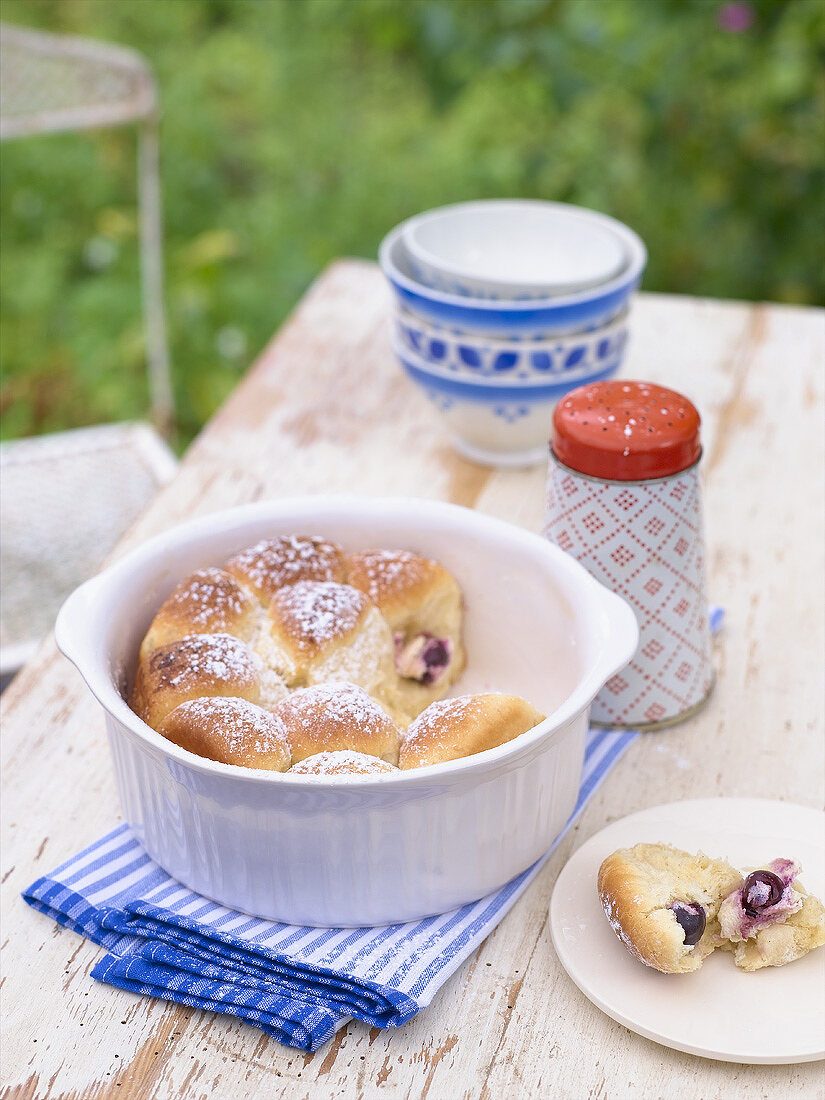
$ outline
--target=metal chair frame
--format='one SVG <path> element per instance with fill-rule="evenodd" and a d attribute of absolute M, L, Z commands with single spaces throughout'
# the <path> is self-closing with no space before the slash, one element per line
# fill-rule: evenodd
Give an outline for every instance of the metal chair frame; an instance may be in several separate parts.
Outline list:
<path fill-rule="evenodd" d="M 159 104 L 156 84 L 146 61 L 134 50 L 80 38 L 61 36 L 0 23 L 0 139 L 4 140 L 39 134 L 74 131 L 129 124 L 138 124 L 138 193 L 141 278 L 151 410 L 154 423 L 164 435 L 169 435 L 174 423 L 174 401 L 170 370 L 163 287 L 161 192 L 159 170 Z"/>

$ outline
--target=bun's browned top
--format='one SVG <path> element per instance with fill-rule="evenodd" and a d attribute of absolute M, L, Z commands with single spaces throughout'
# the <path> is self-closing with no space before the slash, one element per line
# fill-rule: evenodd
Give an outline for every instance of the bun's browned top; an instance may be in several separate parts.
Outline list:
<path fill-rule="evenodd" d="M 333 641 L 340 641 L 352 636 L 370 608 L 370 601 L 363 593 L 348 585 L 334 582 L 301 581 L 281 589 L 273 596 L 269 609 L 270 618 L 282 641 L 293 653 L 311 657 L 321 652 Z"/>
<path fill-rule="evenodd" d="M 271 539 L 265 539 L 231 557 L 225 564 L 225 569 L 243 584 L 249 586 L 262 601 L 266 602 L 282 587 L 306 580 L 343 582 L 345 578 L 345 561 L 342 547 L 319 536 L 284 535 Z"/>

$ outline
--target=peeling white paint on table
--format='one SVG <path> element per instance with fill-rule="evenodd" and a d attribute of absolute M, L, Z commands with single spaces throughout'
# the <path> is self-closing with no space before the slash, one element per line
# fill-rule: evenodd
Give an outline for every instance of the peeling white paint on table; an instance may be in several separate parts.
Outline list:
<path fill-rule="evenodd" d="M 727 608 L 727 626 L 717 645 L 718 685 L 708 707 L 688 723 L 641 738 L 624 757 L 525 896 L 425 1012 L 400 1030 L 384 1032 L 353 1022 L 314 1056 L 296 1053 L 229 1017 L 182 1008 L 99 985 L 87 976 L 100 950 L 24 906 L 19 891 L 120 819 L 100 710 L 50 638 L 3 696 L 3 1014 L 2 1095 L 24 1098 L 377 1097 L 588 1097 L 822 1098 L 822 1065 L 746 1067 L 691 1058 L 635 1036 L 600 1013 L 569 980 L 555 957 L 545 922 L 554 878 L 572 850 L 609 821 L 650 805 L 688 797 L 760 796 L 822 806 L 825 778 L 821 675 L 823 664 L 823 400 L 825 321 L 818 310 L 642 295 L 634 308 L 626 375 L 671 385 L 688 393 L 703 413 L 705 499 L 711 598 Z M 342 260 L 325 273 L 186 455 L 179 471 L 120 545 L 120 551 L 186 517 L 264 497 L 337 490 L 451 499 L 538 531 L 542 512 L 544 470 L 486 470 L 452 455 L 425 399 L 403 377 L 388 348 L 388 293 L 374 265 Z"/>

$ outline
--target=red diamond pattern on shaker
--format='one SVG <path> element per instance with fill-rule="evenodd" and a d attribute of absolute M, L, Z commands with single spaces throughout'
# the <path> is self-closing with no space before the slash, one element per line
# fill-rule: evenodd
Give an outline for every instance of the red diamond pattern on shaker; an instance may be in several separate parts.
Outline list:
<path fill-rule="evenodd" d="M 627 565 L 636 555 L 624 545 L 620 545 L 615 550 L 611 552 L 610 556 L 618 565 L 623 566 Z"/>
<path fill-rule="evenodd" d="M 606 689 L 610 691 L 614 694 L 619 694 L 627 690 L 629 683 L 620 675 L 616 675 L 606 682 Z"/>
<path fill-rule="evenodd" d="M 567 531 L 564 531 L 558 536 L 557 543 L 562 550 L 568 552 L 573 548 L 574 543 Z"/>
<path fill-rule="evenodd" d="M 659 721 L 666 716 L 666 708 L 658 702 L 650 705 L 644 713 L 645 720 L 648 722 L 654 722 Z"/>
<path fill-rule="evenodd" d="M 545 535 L 580 562 L 603 584 L 626 599 L 635 612 L 640 630 L 639 650 L 629 665 L 610 680 L 594 701 L 590 717 L 598 722 L 631 726 L 678 716 L 701 702 L 711 688 L 712 672 L 697 466 L 665 481 L 625 485 L 580 477 L 551 461 Z"/>

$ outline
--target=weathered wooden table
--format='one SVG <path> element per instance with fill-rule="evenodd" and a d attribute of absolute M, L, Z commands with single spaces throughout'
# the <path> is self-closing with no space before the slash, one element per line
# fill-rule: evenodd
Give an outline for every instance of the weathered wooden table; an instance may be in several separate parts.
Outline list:
<path fill-rule="evenodd" d="M 554 878 L 574 848 L 612 819 L 657 803 L 701 795 L 763 796 L 822 806 L 825 780 L 821 676 L 823 664 L 823 314 L 815 310 L 642 295 L 635 308 L 626 374 L 672 385 L 693 397 L 704 416 L 706 504 L 712 598 L 726 606 L 728 623 L 718 646 L 719 683 L 709 706 L 690 722 L 636 741 L 524 897 L 428 1009 L 401 1030 L 385 1032 L 352 1022 L 315 1055 L 300 1055 L 229 1017 L 191 1010 L 98 985 L 87 976 L 100 949 L 25 907 L 18 892 L 120 819 L 100 712 L 75 671 L 48 640 L 3 696 L 3 1079 L 8 1097 L 163 1097 L 532 1097 L 725 1097 L 823 1097 L 822 1064 L 750 1068 L 688 1057 L 638 1037 L 601 1014 L 572 984 L 556 959 L 547 930 L 547 909 Z M 186 455 L 179 472 L 121 544 L 122 549 L 189 516 L 264 497 L 319 491 L 404 494 L 452 500 L 539 530 L 545 470 L 490 471 L 454 456 L 426 400 L 403 377 L 388 348 L 388 294 L 374 265 L 342 261 L 326 272 Z"/>

